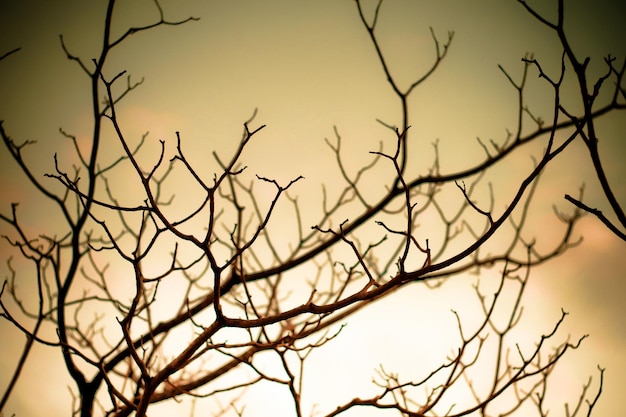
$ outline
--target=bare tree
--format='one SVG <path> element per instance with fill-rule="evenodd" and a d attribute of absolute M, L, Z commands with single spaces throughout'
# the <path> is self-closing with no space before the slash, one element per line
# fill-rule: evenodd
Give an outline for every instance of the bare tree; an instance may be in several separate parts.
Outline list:
<path fill-rule="evenodd" d="M 348 398 L 341 404 L 324 404 L 316 414 L 335 417 L 363 407 L 395 411 L 404 416 L 521 415 L 548 416 L 546 398 L 552 372 L 567 352 L 578 347 L 583 339 L 564 340 L 556 333 L 566 316 L 566 312 L 529 346 L 518 344 L 514 330 L 521 319 L 524 293 L 532 268 L 562 254 L 580 241 L 572 230 L 585 211 L 592 212 L 624 240 L 625 215 L 603 172 L 594 122 L 601 115 L 626 107 L 623 80 L 626 64 L 606 57 L 606 73 L 596 81 L 587 79 L 587 61 L 575 56 L 564 28 L 563 0 L 558 1 L 558 22 L 552 23 L 521 0 L 523 8 L 554 31 L 564 49 L 561 71 L 551 75 L 531 55 L 522 59 L 521 72 L 500 69 L 518 96 L 517 123 L 502 141 L 480 142 L 485 158 L 467 169 L 442 170 L 436 143 L 431 166 L 418 172 L 413 165 L 417 158 L 408 99 L 444 62 L 455 34 L 441 38 L 431 29 L 435 55 L 430 68 L 407 84 L 399 83 L 387 58 L 376 26 L 384 12 L 382 0 L 369 10 L 358 0 L 355 9 L 391 88 L 400 103 L 400 125 L 380 121 L 388 136 L 376 150 L 364 149 L 362 166 L 352 172 L 339 126 L 326 142 L 338 168 L 337 184 L 324 189 L 319 208 L 303 208 L 297 196 L 305 193 L 307 183 L 301 175 L 284 182 L 247 171 L 245 163 L 250 141 L 262 141 L 267 128 L 252 115 L 245 123 L 237 147 L 229 154 L 212 149 L 210 168 L 199 166 L 186 150 L 184 129 L 171 141 L 159 140 L 158 156 L 148 163 L 151 143 L 127 136 L 119 104 L 141 84 L 111 63 L 113 53 L 132 36 L 161 27 L 191 23 L 198 19 L 169 20 L 155 0 L 160 19 L 113 34 L 116 1 L 108 1 L 100 50 L 92 62 L 76 55 L 61 36 L 62 51 L 88 77 L 93 135 L 86 150 L 71 132 L 60 132 L 74 144 L 75 155 L 54 155 L 55 170 L 40 178 L 29 161 L 33 141 L 14 139 L 1 123 L 0 132 L 7 151 L 39 194 L 24 204 L 51 203 L 62 220 L 48 230 L 35 230 L 23 221 L 17 201 L 3 208 L 0 217 L 9 230 L 4 241 L 30 266 L 17 268 L 8 260 L 0 302 L 2 317 L 23 332 L 25 343 L 0 404 L 2 412 L 36 343 L 58 349 L 73 382 L 74 415 L 144 416 L 157 403 L 189 398 L 210 403 L 213 415 L 245 415 L 246 393 L 257 384 L 272 384 L 289 392 L 294 416 L 310 415 L 303 402 L 307 358 L 341 341 L 343 322 L 375 301 L 414 285 L 436 289 L 450 280 L 473 272 L 483 278 L 474 284 L 479 321 L 453 311 L 458 329 L 458 346 L 421 375 L 404 375 L 381 366 L 374 379 L 375 394 Z M 526 230 L 535 193 L 543 170 L 577 139 L 585 141 L 603 190 L 617 218 L 617 225 L 583 203 L 582 195 L 565 197 L 576 206 L 567 212 L 555 210 L 562 237 L 547 250 L 537 248 L 542 235 Z M 509 195 L 494 195 L 484 177 L 530 143 L 540 143 L 544 150 Z M 524 101 L 529 77 L 538 74 L 544 80 L 553 110 L 544 119 L 534 114 Z M 586 383 L 566 415 L 590 415 L 601 393 L 603 369 L 599 369 L 600 383 Z M 583 110 L 579 113 L 564 107 L 561 100 L 563 80 L 572 72 L 578 78 Z M 116 141 L 121 153 L 113 158 L 103 158 L 103 141 Z M 36 288 L 35 300 L 26 299 L 19 289 L 27 285 Z M 2 65 L 9 65 L 17 49 L 4 54 Z M 171 356 L 164 347 L 185 343 Z M 596 99 L 608 88 L 609 100 Z"/>

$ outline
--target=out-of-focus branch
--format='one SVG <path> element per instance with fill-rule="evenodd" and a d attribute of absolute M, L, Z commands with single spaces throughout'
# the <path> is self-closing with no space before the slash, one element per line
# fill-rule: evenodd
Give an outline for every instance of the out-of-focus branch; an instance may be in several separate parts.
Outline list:
<path fill-rule="evenodd" d="M 0 56 L 0 61 L 1 61 L 13 54 L 16 53 L 22 49 L 21 47 L 18 47 L 11 50 L 1 55 Z"/>

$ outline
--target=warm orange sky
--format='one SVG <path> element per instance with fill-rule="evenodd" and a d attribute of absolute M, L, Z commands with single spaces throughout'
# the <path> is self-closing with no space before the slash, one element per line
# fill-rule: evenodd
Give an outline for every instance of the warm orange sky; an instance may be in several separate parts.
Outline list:
<path fill-rule="evenodd" d="M 121 119 L 129 136 L 150 132 L 150 138 L 175 142 L 174 131 L 180 131 L 190 155 L 199 163 L 214 149 L 227 154 L 240 134 L 241 124 L 258 107 L 257 123 L 267 125 L 262 142 L 251 144 L 246 162 L 251 172 L 286 182 L 302 173 L 308 181 L 299 191 L 305 201 L 319 199 L 319 183 L 333 183 L 332 158 L 323 138 L 332 138 L 335 125 L 344 137 L 346 148 L 355 151 L 354 168 L 389 134 L 375 120 L 399 124 L 399 106 L 388 85 L 351 0 L 191 1 L 162 3 L 167 16 L 173 19 L 194 15 L 202 19 L 180 27 L 163 28 L 131 37 L 110 61 L 110 75 L 123 69 L 146 82 L 120 105 Z M 496 65 L 500 64 L 514 76 L 522 73 L 520 58 L 529 52 L 553 71 L 561 54 L 553 36 L 512 0 L 483 0 L 479 2 L 388 0 L 381 9 L 380 36 L 396 78 L 407 83 L 431 63 L 433 51 L 429 25 L 443 42 L 448 30 L 456 31 L 449 55 L 433 78 L 411 97 L 412 133 L 426 156 L 432 157 L 432 142 L 438 139 L 444 172 L 468 166 L 484 155 L 475 138 L 502 140 L 515 123 L 516 95 Z M 19 46 L 23 49 L 0 64 L 0 119 L 15 140 L 38 140 L 29 155 L 39 174 L 53 171 L 53 152 L 67 153 L 70 143 L 58 134 L 59 126 L 83 140 L 89 139 L 88 79 L 62 52 L 57 35 L 62 34 L 70 50 L 87 61 L 98 51 L 103 3 L 74 0 L 51 3 L 45 1 L 0 3 L 0 54 Z M 583 245 L 533 272 L 525 313 L 547 329 L 557 320 L 561 307 L 570 313 L 565 329 L 575 339 L 588 332 L 592 336 L 562 364 L 567 370 L 562 377 L 579 388 L 591 374 L 597 383 L 596 364 L 607 368 L 603 395 L 596 411 L 598 416 L 626 415 L 622 392 L 626 382 L 626 323 L 622 305 L 626 292 L 626 246 L 589 215 L 575 231 L 585 236 Z M 430 296 L 420 287 L 411 288 L 375 305 L 351 322 L 335 353 L 337 361 L 349 362 L 355 354 L 349 341 L 360 340 L 368 349 L 346 379 L 338 375 L 334 384 L 321 384 L 319 395 L 333 405 L 338 386 L 355 384 L 357 374 L 368 385 L 375 367 L 385 360 L 413 360 L 358 331 L 376 326 L 388 328 L 388 317 L 393 317 L 394 338 L 415 323 L 413 299 Z M 581 56 L 590 55 L 592 75 L 603 71 L 602 58 L 611 52 L 621 62 L 626 56 L 625 5 L 614 1 L 566 0 L 570 39 Z M 566 211 L 565 193 L 576 195 L 581 182 L 587 182 L 586 202 L 605 210 L 609 207 L 597 190 L 585 152 L 578 143 L 555 161 L 542 180 L 539 202 L 543 213 L 534 226 L 537 234 L 549 238 L 557 223 L 550 213 L 553 204 Z M 48 382 L 56 376 L 58 353 L 47 359 L 45 349 L 37 349 L 36 366 L 28 368 L 5 414 L 30 415 L 41 413 L 41 405 L 32 402 L 33 392 L 42 393 L 38 402 L 50 402 L 47 415 L 67 415 L 69 395 L 63 381 L 58 390 Z M 599 120 L 602 156 L 620 199 L 626 204 L 624 112 Z M 35 227 L 51 222 L 32 201 L 32 193 L 3 149 L 0 153 L 1 211 L 8 214 L 12 202 L 20 201 L 24 216 Z M 120 25 L 145 23 L 156 17 L 149 1 L 119 6 Z M 551 103 L 547 88 L 532 73 L 533 93 L 528 103 L 547 119 Z M 528 160 L 527 153 L 493 174 L 503 193 Z M 433 308 L 447 314 L 466 282 L 434 296 Z M 13 369 L 12 342 L 0 345 L 0 391 L 5 387 L 5 371 Z M 3 321 L 0 331 L 21 346 L 23 340 Z M 424 347 L 422 338 L 407 332 L 403 343 Z M 553 0 L 534 1 L 546 10 L 557 8 Z M 321 361 L 316 368 L 321 381 L 329 365 Z M 563 399 L 576 400 L 577 392 L 558 392 Z M 49 371 L 42 380 L 39 366 Z M 9 275 L 4 265 L 0 277 Z"/>

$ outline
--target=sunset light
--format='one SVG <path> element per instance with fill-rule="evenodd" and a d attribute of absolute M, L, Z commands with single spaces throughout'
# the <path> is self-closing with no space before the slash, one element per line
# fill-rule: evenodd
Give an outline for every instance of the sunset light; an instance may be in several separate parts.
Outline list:
<path fill-rule="evenodd" d="M 418 1 L 414 0 L 199 0 L 8 2 L 0 3 L 0 236 L 0 417 L 53 416 L 484 416 L 625 416 L 626 282 L 626 114 L 626 6 L 609 1 L 549 0 Z"/>

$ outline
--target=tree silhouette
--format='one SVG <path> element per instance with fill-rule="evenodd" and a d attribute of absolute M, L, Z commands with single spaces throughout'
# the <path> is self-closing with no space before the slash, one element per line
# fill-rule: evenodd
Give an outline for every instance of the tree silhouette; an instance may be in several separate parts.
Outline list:
<path fill-rule="evenodd" d="M 247 151 L 253 141 L 263 141 L 267 130 L 254 113 L 245 123 L 237 145 L 231 150 L 209 149 L 212 159 L 201 166 L 187 148 L 184 127 L 170 140 L 160 140 L 157 147 L 144 136 L 138 140 L 128 134 L 121 103 L 141 85 L 116 64 L 113 56 L 130 38 L 161 27 L 195 23 L 196 17 L 170 21 L 157 1 L 153 2 L 159 19 L 121 31 L 116 29 L 116 2 L 108 1 L 100 50 L 91 61 L 77 55 L 61 36 L 62 50 L 89 80 L 90 116 L 93 134 L 87 146 L 68 130 L 60 133 L 73 144 L 74 155 L 54 154 L 54 171 L 38 176 L 31 158 L 34 141 L 14 138 L 1 122 L 0 132 L 8 153 L 38 193 L 21 204 L 40 205 L 52 223 L 38 230 L 22 218 L 22 205 L 2 201 L 5 246 L 21 261 L 8 258 L 0 302 L 3 318 L 21 331 L 26 340 L 0 404 L 3 411 L 37 343 L 60 351 L 72 385 L 74 415 L 144 416 L 159 403 L 187 399 L 210 404 L 211 415 L 247 415 L 246 396 L 256 386 L 270 386 L 289 395 L 293 415 L 347 415 L 361 409 L 394 410 L 405 416 L 518 415 L 548 416 L 546 401 L 551 374 L 568 351 L 578 348 L 583 338 L 563 340 L 557 332 L 566 317 L 565 312 L 529 345 L 522 345 L 515 330 L 522 316 L 523 299 L 532 268 L 555 258 L 580 242 L 573 229 L 585 212 L 593 213 L 619 238 L 625 239 L 626 217 L 605 174 L 598 150 L 597 117 L 626 107 L 626 92 L 623 81 L 626 64 L 608 56 L 603 76 L 590 80 L 588 61 L 575 55 L 566 32 L 563 0 L 559 0 L 555 23 L 520 0 L 521 6 L 554 32 L 564 50 L 560 72 L 549 72 L 531 54 L 522 59 L 520 75 L 499 67 L 518 97 L 517 123 L 503 140 L 477 141 L 485 156 L 469 167 L 443 170 L 437 143 L 429 166 L 419 169 L 416 160 L 424 161 L 412 137 L 410 98 L 444 64 L 455 34 L 450 31 L 443 40 L 431 29 L 435 55 L 430 67 L 405 84 L 397 79 L 378 30 L 384 11 L 382 0 L 370 8 L 356 0 L 356 12 L 399 105 L 399 125 L 379 120 L 386 136 L 377 149 L 362 149 L 360 156 L 346 150 L 340 126 L 326 143 L 338 169 L 336 181 L 324 188 L 317 208 L 300 203 L 310 184 L 301 175 L 282 182 L 246 168 Z M 463 306 L 449 314 L 458 328 L 457 345 L 420 374 L 402 374 L 382 366 L 376 372 L 371 393 L 351 397 L 338 404 L 325 404 L 323 397 L 306 401 L 322 404 L 317 411 L 305 408 L 306 364 L 312 355 L 342 343 L 342 325 L 374 302 L 417 285 L 434 291 L 471 273 L 478 275 L 471 298 L 478 315 L 463 315 Z M 582 195 L 565 197 L 573 206 L 566 213 L 555 209 L 559 240 L 540 243 L 542 233 L 527 229 L 539 180 L 546 167 L 575 141 L 583 140 L 616 221 L 584 203 Z M 530 144 L 540 144 L 542 151 L 508 194 L 497 195 L 484 178 Z M 540 75 L 552 108 L 544 118 L 535 115 L 525 102 L 529 77 Z M 602 391 L 603 369 L 599 369 L 600 383 L 583 385 L 567 415 L 590 415 Z M 577 80 L 582 111 L 563 104 L 563 84 L 572 73 Z M 1 56 L 5 66 L 21 52 L 18 47 Z M 403 332 L 421 332 L 419 322 Z M 34 296 L 24 294 L 23 287 L 34 288 Z M 364 161 L 353 170 L 354 160 Z"/>

